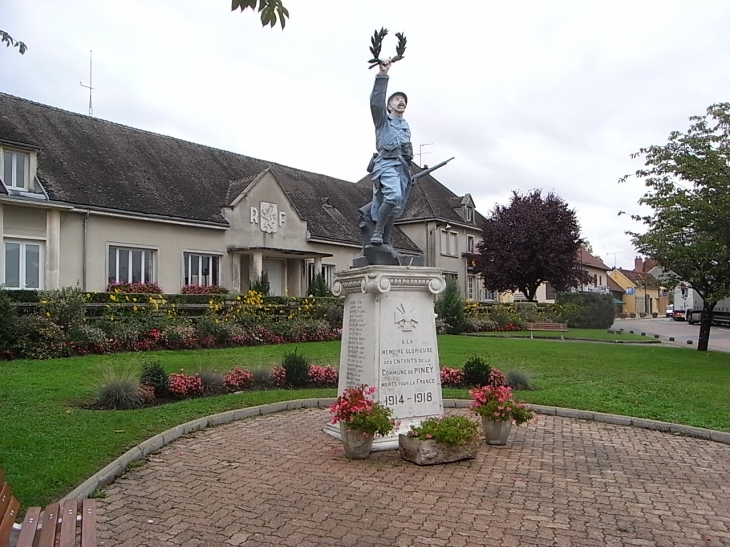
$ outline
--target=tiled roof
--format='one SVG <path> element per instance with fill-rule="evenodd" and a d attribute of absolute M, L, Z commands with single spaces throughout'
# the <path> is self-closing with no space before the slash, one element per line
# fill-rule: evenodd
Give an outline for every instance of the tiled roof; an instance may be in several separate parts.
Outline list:
<path fill-rule="evenodd" d="M 612 270 L 607 266 L 598 258 L 594 256 L 590 253 L 584 248 L 579 251 L 581 263 L 584 265 L 608 271 Z"/>
<path fill-rule="evenodd" d="M 640 286 L 657 287 L 659 286 L 659 281 L 655 277 L 648 273 L 643 272 L 639 272 L 617 268 L 621 273 L 635 284 Z"/>
<path fill-rule="evenodd" d="M 0 93 L 0 139 L 39 149 L 37 175 L 52 200 L 74 204 L 226 225 L 221 208 L 229 204 L 263 171 L 270 169 L 315 237 L 359 244 L 360 240 L 357 226 L 358 208 L 369 201 L 369 194 L 353 183 L 319 174 L 309 172 L 55 108 L 5 94 Z M 401 249 L 418 252 L 419 248 L 399 230 L 394 232 L 394 244 Z"/>
<path fill-rule="evenodd" d="M 618 292 L 622 292 L 621 293 L 625 292 L 623 288 L 614 280 L 609 276 L 607 276 L 607 286 L 610 291 Z"/>

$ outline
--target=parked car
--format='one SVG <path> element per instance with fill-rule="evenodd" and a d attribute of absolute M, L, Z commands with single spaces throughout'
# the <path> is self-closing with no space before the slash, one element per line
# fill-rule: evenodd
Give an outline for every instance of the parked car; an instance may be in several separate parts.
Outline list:
<path fill-rule="evenodd" d="M 667 307 L 666 312 L 666 317 L 672 318 L 674 315 L 674 308 L 673 304 L 669 304 Z"/>

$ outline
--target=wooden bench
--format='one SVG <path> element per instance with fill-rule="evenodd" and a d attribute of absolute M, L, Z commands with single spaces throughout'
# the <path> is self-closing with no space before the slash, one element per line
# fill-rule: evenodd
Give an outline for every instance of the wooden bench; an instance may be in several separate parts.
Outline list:
<path fill-rule="evenodd" d="M 531 339 L 534 339 L 533 333 L 534 331 L 557 332 L 561 332 L 561 340 L 565 340 L 562 333 L 568 331 L 567 323 L 527 323 L 526 329 L 531 332 Z"/>
<path fill-rule="evenodd" d="M 28 508 L 18 534 L 15 522 L 19 508 L 19 502 L 12 494 L 8 483 L 3 480 L 4 472 L 0 469 L 0 538 L 0 547 L 8 547 L 12 545 L 23 547 L 96 547 L 96 500 L 91 499 L 62 501 L 50 504 L 43 510 L 39 507 Z"/>

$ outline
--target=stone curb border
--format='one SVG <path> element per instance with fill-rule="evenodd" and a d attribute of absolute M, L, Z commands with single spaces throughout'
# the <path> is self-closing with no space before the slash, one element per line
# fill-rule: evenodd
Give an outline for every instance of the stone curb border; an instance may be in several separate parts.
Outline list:
<path fill-rule="evenodd" d="M 143 459 L 148 455 L 185 435 L 213 426 L 252 417 L 266 415 L 283 411 L 311 408 L 327 408 L 336 398 L 314 398 L 279 402 L 229 411 L 201 418 L 179 425 L 152 437 L 131 449 L 78 486 L 61 500 L 88 498 L 95 490 L 109 484 L 125 473 L 130 463 Z M 654 420 L 597 412 L 529 404 L 528 408 L 539 414 L 564 417 L 641 428 L 708 440 L 730 445 L 730 433 Z M 445 399 L 443 403 L 444 408 L 470 408 L 470 399 Z"/>

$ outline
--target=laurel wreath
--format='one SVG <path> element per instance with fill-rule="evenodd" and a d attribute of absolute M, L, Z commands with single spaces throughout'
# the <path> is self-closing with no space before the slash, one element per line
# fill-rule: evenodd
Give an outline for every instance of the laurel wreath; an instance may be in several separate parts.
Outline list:
<path fill-rule="evenodd" d="M 368 61 L 370 69 L 384 62 L 380 58 L 383 39 L 388 35 L 388 29 L 382 28 L 378 32 L 377 28 L 371 38 L 370 51 L 373 57 Z M 394 34 L 398 39 L 398 43 L 396 47 L 396 56 L 390 59 L 391 63 L 403 59 L 406 48 L 407 40 L 403 33 L 398 32 Z"/>

